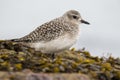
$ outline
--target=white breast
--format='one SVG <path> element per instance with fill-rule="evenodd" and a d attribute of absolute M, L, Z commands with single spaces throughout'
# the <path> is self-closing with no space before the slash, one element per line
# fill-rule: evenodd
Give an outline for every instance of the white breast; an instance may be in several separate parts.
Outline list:
<path fill-rule="evenodd" d="M 34 48 L 38 51 L 40 51 L 44 53 L 52 53 L 57 52 L 62 50 L 69 49 L 77 40 L 77 38 L 69 38 L 68 35 L 64 35 L 66 36 L 61 36 L 60 38 L 47 42 L 31 43 L 30 46 Z"/>
<path fill-rule="evenodd" d="M 68 49 L 74 44 L 75 44 L 75 43 L 79 37 L 79 33 L 77 34 L 72 37 L 68 34 L 65 34 L 65 35 L 58 38 L 54 40 L 47 42 L 31 43 L 30 46 L 34 48 L 38 51 L 40 51 L 44 53 L 53 53 L 58 52 L 63 50 Z"/>

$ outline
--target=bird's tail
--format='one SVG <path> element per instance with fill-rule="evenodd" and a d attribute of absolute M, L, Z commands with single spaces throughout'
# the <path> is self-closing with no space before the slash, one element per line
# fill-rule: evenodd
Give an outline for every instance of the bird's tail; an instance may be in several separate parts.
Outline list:
<path fill-rule="evenodd" d="M 18 42 L 31 42 L 31 40 L 27 39 L 19 38 L 17 39 L 12 39 L 9 41 Z"/>
<path fill-rule="evenodd" d="M 1 41 L 9 41 L 16 42 L 20 42 L 20 40 L 18 39 L 3 39 L 5 40 L 0 40 Z"/>
<path fill-rule="evenodd" d="M 21 41 L 18 39 L 11 39 L 8 41 L 19 42 Z"/>

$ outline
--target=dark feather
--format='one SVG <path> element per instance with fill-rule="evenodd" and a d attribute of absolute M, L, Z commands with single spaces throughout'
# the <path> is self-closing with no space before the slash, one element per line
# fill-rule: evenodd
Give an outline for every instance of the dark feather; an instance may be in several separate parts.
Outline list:
<path fill-rule="evenodd" d="M 18 42 L 32 42 L 30 40 L 26 40 L 16 39 L 12 39 L 9 41 Z"/>

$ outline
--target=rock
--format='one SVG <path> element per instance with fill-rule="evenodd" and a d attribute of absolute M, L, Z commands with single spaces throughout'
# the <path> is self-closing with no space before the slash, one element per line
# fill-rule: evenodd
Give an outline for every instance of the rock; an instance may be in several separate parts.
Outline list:
<path fill-rule="evenodd" d="M 9 41 L 0 41 L 0 71 L 4 71 L 5 72 L 0 72 L 0 80 L 41 80 L 63 80 L 89 80 L 89 78 L 93 79 L 94 80 L 99 79 L 97 80 L 113 79 L 120 80 L 120 58 L 115 58 L 111 56 L 107 58 L 103 57 L 105 58 L 101 57 L 102 58 L 91 56 L 91 54 L 89 52 L 84 49 L 76 51 L 74 47 L 72 50 L 67 50 L 63 51 L 58 54 L 57 53 L 54 57 L 54 59 L 51 54 L 46 54 L 42 53 L 39 51 L 35 51 L 34 49 L 27 46 L 22 45 L 22 44 Z M 73 74 L 70 74 L 71 73 Z"/>
<path fill-rule="evenodd" d="M 88 76 L 82 74 L 72 73 L 74 74 L 69 74 L 61 73 L 63 74 L 59 73 L 60 74 L 51 73 L 47 74 L 49 73 L 29 73 L 27 74 L 23 72 L 10 72 L 12 73 L 6 72 L 0 72 L 0 80 L 90 80 Z"/>

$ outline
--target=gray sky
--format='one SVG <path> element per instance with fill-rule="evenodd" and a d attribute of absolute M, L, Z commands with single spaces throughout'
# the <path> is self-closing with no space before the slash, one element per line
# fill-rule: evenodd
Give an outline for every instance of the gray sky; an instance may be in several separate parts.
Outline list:
<path fill-rule="evenodd" d="M 84 47 L 91 52 L 92 55 L 99 56 L 103 56 L 103 53 L 112 53 L 112 55 L 116 57 L 120 57 L 120 0 L 70 0 L 72 1 L 64 0 L 0 0 L 0 39 L 9 39 L 14 38 L 21 37 L 27 34 L 32 31 L 38 26 L 50 20 L 60 16 L 64 14 L 64 12 L 65 12 L 72 9 L 78 10 L 81 14 L 83 18 L 91 23 L 91 25 L 83 25 L 85 24 L 80 25 L 81 29 L 81 35 L 79 40 L 75 46 L 75 47 L 79 49 Z"/>

